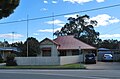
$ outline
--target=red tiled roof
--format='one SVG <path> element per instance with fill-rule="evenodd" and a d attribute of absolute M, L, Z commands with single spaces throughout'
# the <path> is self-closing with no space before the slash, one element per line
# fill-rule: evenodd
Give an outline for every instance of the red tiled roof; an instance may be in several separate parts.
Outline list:
<path fill-rule="evenodd" d="M 55 39 L 53 40 L 56 42 L 60 45 L 58 49 L 60 50 L 73 49 L 79 49 L 79 47 L 82 49 L 96 49 L 96 48 L 85 43 L 77 39 L 72 36 L 60 36 Z"/>

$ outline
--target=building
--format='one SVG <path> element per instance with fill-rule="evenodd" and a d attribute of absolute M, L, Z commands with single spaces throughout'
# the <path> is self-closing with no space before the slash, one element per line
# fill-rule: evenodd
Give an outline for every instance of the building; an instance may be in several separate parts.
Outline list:
<path fill-rule="evenodd" d="M 96 48 L 85 43 L 77 39 L 72 36 L 60 36 L 56 38 L 57 39 L 52 40 L 48 38 L 43 39 L 40 43 L 40 54 L 36 57 L 18 57 L 16 58 L 18 65 L 60 65 L 69 64 L 73 63 L 84 62 L 85 58 L 85 54 L 90 53 L 95 53 L 95 55 L 97 50 Z"/>
<path fill-rule="evenodd" d="M 13 47 L 0 47 L 0 54 L 3 59 L 5 59 L 6 58 L 8 54 L 13 53 L 17 55 L 17 54 L 21 51 L 17 49 L 19 48 Z"/>
<path fill-rule="evenodd" d="M 71 56 L 76 55 L 89 53 L 93 53 L 93 51 L 96 55 L 96 48 L 85 43 L 77 39 L 72 36 L 59 36 L 59 37 L 53 40 L 52 40 L 48 38 L 46 38 L 40 42 L 41 54 L 40 56 Z"/>

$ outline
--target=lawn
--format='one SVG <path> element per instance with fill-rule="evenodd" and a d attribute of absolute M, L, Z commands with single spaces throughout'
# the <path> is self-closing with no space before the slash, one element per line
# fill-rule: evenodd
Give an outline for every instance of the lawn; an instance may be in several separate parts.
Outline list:
<path fill-rule="evenodd" d="M 67 65 L 53 66 L 0 66 L 0 69 L 85 69 L 86 67 L 82 64 L 67 64 Z"/>

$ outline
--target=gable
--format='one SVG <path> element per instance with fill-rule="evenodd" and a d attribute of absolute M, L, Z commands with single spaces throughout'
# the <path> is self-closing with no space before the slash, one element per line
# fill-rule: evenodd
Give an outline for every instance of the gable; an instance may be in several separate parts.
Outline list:
<path fill-rule="evenodd" d="M 52 44 L 56 45 L 60 45 L 58 43 L 48 38 L 46 38 L 39 43 L 42 45 L 54 45 Z"/>
<path fill-rule="evenodd" d="M 47 39 L 43 41 L 39 44 L 44 45 L 48 45 L 55 44 L 49 40 L 48 41 Z"/>

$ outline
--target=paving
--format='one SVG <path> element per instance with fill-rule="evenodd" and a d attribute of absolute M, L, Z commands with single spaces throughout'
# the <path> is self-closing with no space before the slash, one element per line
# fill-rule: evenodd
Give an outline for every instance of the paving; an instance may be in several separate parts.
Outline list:
<path fill-rule="evenodd" d="M 95 64 L 85 64 L 86 68 L 90 70 L 95 70 L 93 69 L 98 70 L 120 70 L 120 62 L 98 62 Z"/>

